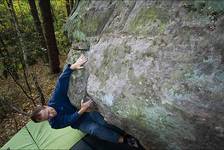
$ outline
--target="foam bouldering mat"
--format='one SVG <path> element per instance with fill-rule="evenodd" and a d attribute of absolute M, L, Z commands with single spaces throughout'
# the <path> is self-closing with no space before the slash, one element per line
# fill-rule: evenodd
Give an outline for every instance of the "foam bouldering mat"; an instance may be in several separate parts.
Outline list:
<path fill-rule="evenodd" d="M 1 149 L 52 149 L 69 149 L 81 139 L 85 136 L 85 134 L 78 130 L 72 129 L 71 127 L 67 127 L 62 129 L 52 129 L 49 124 L 48 121 L 46 121 L 39 123 L 35 123 L 31 121 L 27 123 L 25 127 L 24 127 L 9 140 Z"/>

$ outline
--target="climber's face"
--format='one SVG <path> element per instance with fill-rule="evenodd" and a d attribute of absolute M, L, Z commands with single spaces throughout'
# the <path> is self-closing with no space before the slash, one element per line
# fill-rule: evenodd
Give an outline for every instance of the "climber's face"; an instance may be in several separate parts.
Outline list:
<path fill-rule="evenodd" d="M 47 106 L 43 106 L 43 109 L 39 112 L 38 117 L 39 115 L 38 120 L 39 121 L 44 121 L 54 117 L 54 115 L 55 117 L 57 113 L 56 112 L 54 109 L 54 108 Z"/>

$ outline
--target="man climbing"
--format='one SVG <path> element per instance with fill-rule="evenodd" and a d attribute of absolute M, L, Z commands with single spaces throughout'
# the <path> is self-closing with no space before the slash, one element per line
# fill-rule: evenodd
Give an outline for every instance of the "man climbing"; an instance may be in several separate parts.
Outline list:
<path fill-rule="evenodd" d="M 48 106 L 42 106 L 35 109 L 31 115 L 31 119 L 35 122 L 39 122 L 43 121 L 48 120 L 52 128 L 58 129 L 70 126 L 75 129 L 78 129 L 85 133 L 95 136 L 101 139 L 115 143 L 122 143 L 126 141 L 132 146 L 137 147 L 137 142 L 133 141 L 133 138 L 130 138 L 130 136 L 126 136 L 129 138 L 126 138 L 117 132 L 110 128 L 111 125 L 107 124 L 103 117 L 101 116 L 99 112 L 91 112 L 89 111 L 93 103 L 92 99 L 85 102 L 82 99 L 81 103 L 81 107 L 78 111 L 71 103 L 67 95 L 68 88 L 70 76 L 74 70 L 82 69 L 84 64 L 87 62 L 87 58 L 82 54 L 75 63 L 71 65 L 67 65 L 63 72 L 60 76 L 57 82 L 55 89 L 51 98 L 48 103 Z"/>

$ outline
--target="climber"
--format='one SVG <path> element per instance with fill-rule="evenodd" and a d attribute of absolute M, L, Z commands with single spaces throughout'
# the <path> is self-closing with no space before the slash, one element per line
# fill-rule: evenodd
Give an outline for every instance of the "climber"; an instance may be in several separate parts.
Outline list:
<path fill-rule="evenodd" d="M 107 123 L 99 112 L 94 111 L 90 111 L 94 101 L 90 100 L 84 102 L 84 100 L 81 101 L 81 107 L 78 111 L 71 103 L 67 95 L 68 88 L 70 75 L 71 75 L 73 70 L 76 70 L 84 68 L 84 64 L 87 62 L 87 58 L 82 54 L 75 63 L 71 65 L 67 65 L 65 69 L 59 78 L 57 82 L 56 87 L 51 98 L 48 103 L 48 106 L 42 106 L 35 109 L 31 115 L 31 119 L 35 122 L 39 122 L 43 121 L 48 120 L 52 128 L 58 129 L 70 126 L 75 129 L 78 129 L 85 133 L 95 136 L 101 139 L 115 143 L 122 143 L 126 142 L 132 146 L 137 147 L 137 141 L 130 136 L 123 136 L 117 132 L 116 132 L 111 128 L 112 126 Z"/>

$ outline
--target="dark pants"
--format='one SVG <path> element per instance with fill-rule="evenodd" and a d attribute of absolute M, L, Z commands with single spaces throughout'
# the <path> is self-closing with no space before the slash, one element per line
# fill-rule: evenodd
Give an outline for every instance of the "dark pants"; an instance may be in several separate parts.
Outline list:
<path fill-rule="evenodd" d="M 115 143 L 117 143 L 119 138 L 121 135 L 117 132 L 115 132 L 112 125 L 107 124 L 103 117 L 99 112 L 86 112 L 88 113 L 84 113 L 81 119 L 81 121 L 78 127 L 78 129 L 85 133 L 87 133 L 91 135 L 95 136 L 103 140 L 109 141 Z"/>

